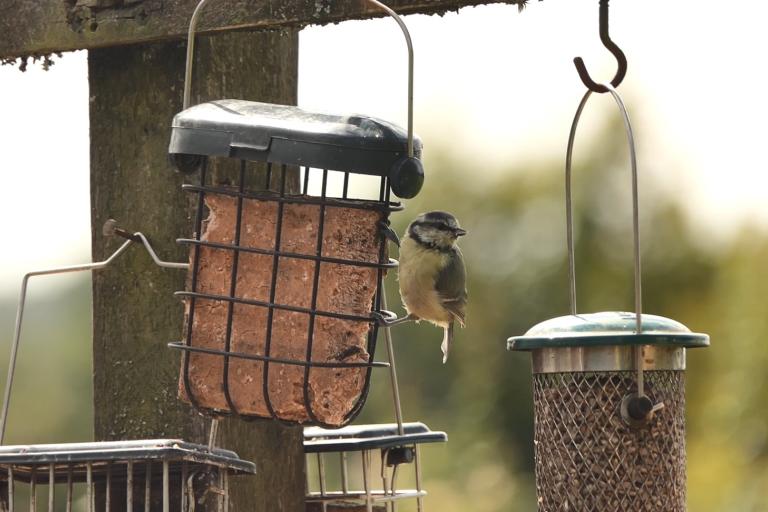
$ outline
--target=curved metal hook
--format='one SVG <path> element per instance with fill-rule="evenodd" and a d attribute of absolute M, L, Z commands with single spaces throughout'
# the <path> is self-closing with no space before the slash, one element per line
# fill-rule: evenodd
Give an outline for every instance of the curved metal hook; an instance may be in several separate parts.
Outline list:
<path fill-rule="evenodd" d="M 609 33 L 609 8 L 608 4 L 609 0 L 600 0 L 599 30 L 600 34 L 600 38 L 603 44 L 617 60 L 618 66 L 616 73 L 610 83 L 614 88 L 619 86 L 626 74 L 627 68 L 627 60 L 623 51 L 611 39 Z M 579 76 L 584 84 L 590 91 L 598 93 L 606 93 L 610 90 L 603 85 L 599 84 L 592 80 L 581 57 L 575 57 L 574 62 Z"/>
<path fill-rule="evenodd" d="M 399 15 L 392 9 L 378 0 L 365 0 L 370 4 L 383 10 L 397 22 L 404 36 L 408 53 L 408 94 L 407 98 L 408 106 L 408 134 L 407 151 L 410 158 L 414 157 L 413 113 L 414 53 L 411 37 L 407 27 Z M 188 30 L 184 88 L 183 95 L 183 110 L 191 106 L 191 84 L 196 30 L 202 10 L 208 0 L 200 0 L 192 14 Z"/>

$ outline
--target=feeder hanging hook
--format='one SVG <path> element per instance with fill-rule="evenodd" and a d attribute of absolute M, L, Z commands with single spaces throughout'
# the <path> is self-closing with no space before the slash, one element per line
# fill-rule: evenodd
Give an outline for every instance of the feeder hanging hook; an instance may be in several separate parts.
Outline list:
<path fill-rule="evenodd" d="M 600 38 L 605 48 L 609 50 L 617 60 L 618 68 L 614 77 L 610 83 L 614 88 L 618 87 L 625 77 L 627 69 L 627 60 L 623 51 L 611 39 L 609 33 L 609 0 L 600 0 L 599 28 Z M 603 85 L 597 83 L 591 78 L 581 57 L 575 57 L 574 62 L 579 76 L 586 87 L 591 91 L 598 93 L 606 93 L 610 91 Z"/>

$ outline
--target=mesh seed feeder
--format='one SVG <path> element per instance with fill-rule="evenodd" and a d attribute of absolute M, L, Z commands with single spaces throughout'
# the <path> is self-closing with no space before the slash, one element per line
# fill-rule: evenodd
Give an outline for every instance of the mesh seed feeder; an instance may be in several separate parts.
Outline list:
<path fill-rule="evenodd" d="M 621 65 L 612 84 L 594 84 L 578 58 L 577 66 L 588 90 L 580 103 L 571 129 L 566 160 L 566 199 L 571 315 L 552 319 L 534 326 L 523 336 L 508 339 L 508 350 L 530 351 L 532 357 L 535 428 L 534 433 L 538 511 L 543 512 L 568 511 L 649 511 L 684 512 L 686 504 L 685 400 L 684 379 L 686 349 L 709 346 L 709 336 L 693 332 L 672 319 L 642 313 L 641 278 L 636 157 L 631 126 L 625 106 L 614 88 L 624 76 L 627 60 L 607 35 L 607 1 L 601 0 L 601 35 Z M 593 92 L 609 92 L 616 102 L 623 117 L 630 149 L 632 176 L 634 246 L 635 312 L 577 313 L 571 189 L 572 153 L 576 131 L 582 111 Z"/>
<path fill-rule="evenodd" d="M 46 503 L 48 512 L 61 509 L 90 511 L 115 509 L 128 510 L 192 512 L 203 509 L 229 510 L 229 483 L 232 476 L 255 473 L 255 465 L 238 457 L 234 452 L 171 439 L 10 446 L 3 446 L 26 299 L 27 284 L 31 277 L 76 272 L 101 270 L 109 265 L 133 244 L 143 245 L 156 264 L 164 268 L 187 269 L 189 264 L 161 261 L 142 233 L 129 233 L 117 227 L 113 220 L 105 224 L 105 234 L 128 238 L 109 258 L 101 262 L 30 272 L 23 277 L 0 422 L 0 511 L 38 510 L 38 502 Z"/>
<path fill-rule="evenodd" d="M 184 340 L 169 345 L 183 352 L 179 395 L 202 412 L 215 416 L 232 415 L 248 418 L 270 418 L 292 423 L 337 427 L 347 424 L 358 414 L 366 398 L 372 367 L 388 365 L 373 361 L 379 322 L 390 314 L 382 309 L 382 277 L 398 263 L 388 257 L 387 238 L 394 235 L 388 227 L 390 212 L 402 209 L 391 193 L 410 199 L 422 188 L 423 172 L 419 158 L 422 144 L 412 133 L 412 71 L 409 75 L 409 118 L 407 131 L 385 121 L 364 115 L 343 116 L 309 112 L 296 107 L 226 99 L 189 106 L 194 35 L 203 0 L 193 14 L 188 45 L 184 111 L 174 117 L 169 148 L 170 159 L 180 171 L 198 173 L 199 183 L 182 187 L 197 197 L 194 237 L 179 241 L 190 247 L 190 268 L 187 289 L 176 293 L 186 301 Z M 207 168 L 211 161 L 235 161 L 240 167 L 235 181 L 227 186 L 213 184 Z M 365 179 L 375 182 L 376 197 L 356 196 L 352 180 Z M 291 174 L 300 174 L 300 187 L 292 187 Z M 265 174 L 256 173 L 256 162 L 266 165 Z M 335 177 L 339 186 L 332 190 Z"/>

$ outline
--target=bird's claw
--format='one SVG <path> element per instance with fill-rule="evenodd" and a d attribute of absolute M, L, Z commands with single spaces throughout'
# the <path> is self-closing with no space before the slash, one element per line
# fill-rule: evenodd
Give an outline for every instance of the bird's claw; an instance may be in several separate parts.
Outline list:
<path fill-rule="evenodd" d="M 380 221 L 378 225 L 380 233 L 384 238 L 393 242 L 399 247 L 400 245 L 400 241 L 398 236 L 394 230 L 390 226 L 388 221 Z"/>
<path fill-rule="evenodd" d="M 383 311 L 377 311 L 372 313 L 373 318 L 377 321 L 377 326 L 388 328 L 404 323 L 411 321 L 415 321 L 416 317 L 410 314 L 404 317 L 399 318 L 393 313 L 389 311 L 381 310 Z"/>

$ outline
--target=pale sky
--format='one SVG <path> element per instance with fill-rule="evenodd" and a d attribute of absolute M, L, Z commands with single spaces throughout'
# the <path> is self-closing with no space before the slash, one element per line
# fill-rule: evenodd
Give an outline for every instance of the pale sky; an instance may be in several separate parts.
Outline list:
<path fill-rule="evenodd" d="M 768 47 L 768 4 L 751 0 L 648 0 L 644 1 L 614 0 L 611 6 L 611 36 L 626 52 L 630 69 L 619 90 L 627 102 L 637 131 L 640 173 L 658 175 L 682 199 L 703 230 L 723 236 L 747 219 L 768 226 L 768 164 L 762 150 L 767 138 L 768 80 L 764 53 Z M 596 80 L 610 79 L 616 67 L 613 57 L 601 46 L 597 32 L 597 0 L 535 0 L 520 14 L 516 7 L 499 5 L 468 8 L 443 16 L 410 16 L 405 19 L 412 33 L 416 53 L 415 126 L 427 148 L 438 147 L 465 161 L 469 171 L 492 179 L 502 170 L 544 157 L 556 162 L 563 160 L 569 127 L 583 89 L 571 61 L 580 54 Z M 83 262 L 89 257 L 89 194 L 87 53 L 67 53 L 48 73 L 33 65 L 25 74 L 8 66 L 0 68 L 0 126 L 2 187 L 5 211 L 0 221 L 3 242 L 0 257 L 0 294 L 16 293 L 22 272 L 42 267 Z M 339 113 L 367 113 L 405 125 L 405 47 L 399 30 L 391 18 L 305 29 L 300 36 L 300 106 Z M 591 100 L 579 144 L 589 146 L 590 121 L 615 112 L 608 97 Z M 427 163 L 428 182 L 440 174 Z"/>

